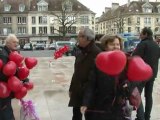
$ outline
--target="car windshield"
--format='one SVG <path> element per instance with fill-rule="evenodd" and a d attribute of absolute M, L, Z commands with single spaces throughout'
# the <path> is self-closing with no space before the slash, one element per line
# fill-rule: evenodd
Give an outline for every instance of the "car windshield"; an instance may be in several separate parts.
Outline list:
<path fill-rule="evenodd" d="M 66 45 L 70 46 L 72 44 L 70 43 L 57 43 L 58 46 L 62 46 Z"/>

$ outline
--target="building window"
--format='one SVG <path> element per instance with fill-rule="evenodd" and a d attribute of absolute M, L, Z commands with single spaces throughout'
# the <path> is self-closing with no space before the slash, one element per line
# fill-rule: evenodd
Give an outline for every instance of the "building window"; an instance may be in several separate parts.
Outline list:
<path fill-rule="evenodd" d="M 140 24 L 140 17 L 137 17 L 137 24 Z"/>
<path fill-rule="evenodd" d="M 27 27 L 18 27 L 18 34 L 26 34 L 27 33 L 26 28 Z"/>
<path fill-rule="evenodd" d="M 18 24 L 26 24 L 26 17 L 19 17 L 17 18 Z"/>
<path fill-rule="evenodd" d="M 87 16 L 81 16 L 80 19 L 81 20 L 80 23 L 83 24 L 89 24 L 89 17 Z"/>
<path fill-rule="evenodd" d="M 140 33 L 140 27 L 136 27 L 136 32 L 139 33 Z"/>
<path fill-rule="evenodd" d="M 32 27 L 32 34 L 36 34 L 36 27 Z"/>
<path fill-rule="evenodd" d="M 47 34 L 47 27 L 39 27 L 39 34 Z"/>
<path fill-rule="evenodd" d="M 160 13 L 160 7 L 158 7 L 158 13 Z"/>
<path fill-rule="evenodd" d="M 74 26 L 70 26 L 72 27 L 68 27 L 68 31 L 66 32 L 74 34 L 76 33 L 76 27 Z"/>
<path fill-rule="evenodd" d="M 32 17 L 32 24 L 36 24 L 36 17 Z"/>
<path fill-rule="evenodd" d="M 25 10 L 25 5 L 24 4 L 20 4 L 19 7 L 19 11 L 22 12 Z"/>
<path fill-rule="evenodd" d="M 144 18 L 144 24 L 146 25 L 150 25 L 151 23 L 151 18 Z"/>
<path fill-rule="evenodd" d="M 50 27 L 50 30 L 51 34 L 54 34 L 54 27 Z"/>
<path fill-rule="evenodd" d="M 152 8 L 146 7 L 144 7 L 143 10 L 144 13 L 152 13 Z"/>
<path fill-rule="evenodd" d="M 39 16 L 39 24 L 47 24 L 47 16 Z"/>
<path fill-rule="evenodd" d="M 5 12 L 9 12 L 11 8 L 11 5 L 7 4 L 5 5 L 4 6 L 4 10 Z"/>
<path fill-rule="evenodd" d="M 43 5 L 45 6 L 41 5 L 39 6 L 38 7 L 38 11 L 48 11 L 48 6 Z"/>
<path fill-rule="evenodd" d="M 12 22 L 12 21 L 11 17 L 3 17 L 3 23 L 6 24 L 11 24 Z"/>
<path fill-rule="evenodd" d="M 128 27 L 128 32 L 131 32 L 131 27 Z"/>
<path fill-rule="evenodd" d="M 10 28 L 3 28 L 3 35 L 7 35 L 11 33 L 12 33 L 12 29 Z"/>
<path fill-rule="evenodd" d="M 131 25 L 131 18 L 128 18 L 128 25 Z"/>

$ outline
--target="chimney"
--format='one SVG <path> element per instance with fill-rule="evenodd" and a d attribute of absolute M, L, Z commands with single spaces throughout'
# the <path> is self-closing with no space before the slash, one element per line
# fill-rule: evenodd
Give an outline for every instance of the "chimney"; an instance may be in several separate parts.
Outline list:
<path fill-rule="evenodd" d="M 112 8 L 109 7 L 105 7 L 105 13 L 106 13 Z"/>
<path fill-rule="evenodd" d="M 119 3 L 112 3 L 112 9 L 117 9 L 119 7 Z"/>
<path fill-rule="evenodd" d="M 130 4 L 130 0 L 128 0 L 127 6 L 131 5 Z"/>

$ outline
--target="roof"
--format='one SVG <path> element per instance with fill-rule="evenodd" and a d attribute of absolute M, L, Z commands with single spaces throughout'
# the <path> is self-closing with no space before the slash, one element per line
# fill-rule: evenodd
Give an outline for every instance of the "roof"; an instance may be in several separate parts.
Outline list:
<path fill-rule="evenodd" d="M 130 14 L 143 13 L 142 10 L 142 5 L 146 4 L 146 2 L 134 1 L 132 1 L 129 5 L 129 7 L 127 4 L 120 6 L 116 9 L 114 11 L 113 9 L 107 10 L 109 11 L 101 15 L 98 22 L 101 22 L 114 18 L 127 14 Z M 160 4 L 160 2 L 149 2 L 150 5 L 154 7 L 152 9 L 153 13 L 158 13 L 157 5 L 158 7 Z"/>
<path fill-rule="evenodd" d="M 37 4 L 39 1 L 43 1 L 47 3 L 48 3 L 48 10 L 51 11 L 61 11 L 62 9 L 62 2 L 65 0 L 2 0 L 4 1 L 0 1 L 0 12 L 2 12 L 3 14 L 4 10 L 4 5 L 8 4 L 11 5 L 11 10 L 7 13 L 15 12 L 19 12 L 19 7 L 16 6 L 19 6 L 20 4 L 24 4 L 25 6 L 25 11 L 37 11 Z M 75 11 L 82 11 L 94 13 L 93 11 L 92 11 L 84 5 L 77 0 L 69 0 L 73 3 L 72 10 Z"/>

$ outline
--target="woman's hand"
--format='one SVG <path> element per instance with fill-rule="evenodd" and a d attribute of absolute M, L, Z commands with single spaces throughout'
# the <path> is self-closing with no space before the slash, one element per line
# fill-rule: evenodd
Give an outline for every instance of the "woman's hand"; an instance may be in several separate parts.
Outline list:
<path fill-rule="evenodd" d="M 80 110 L 83 115 L 86 111 L 87 109 L 87 106 L 81 106 Z"/>

